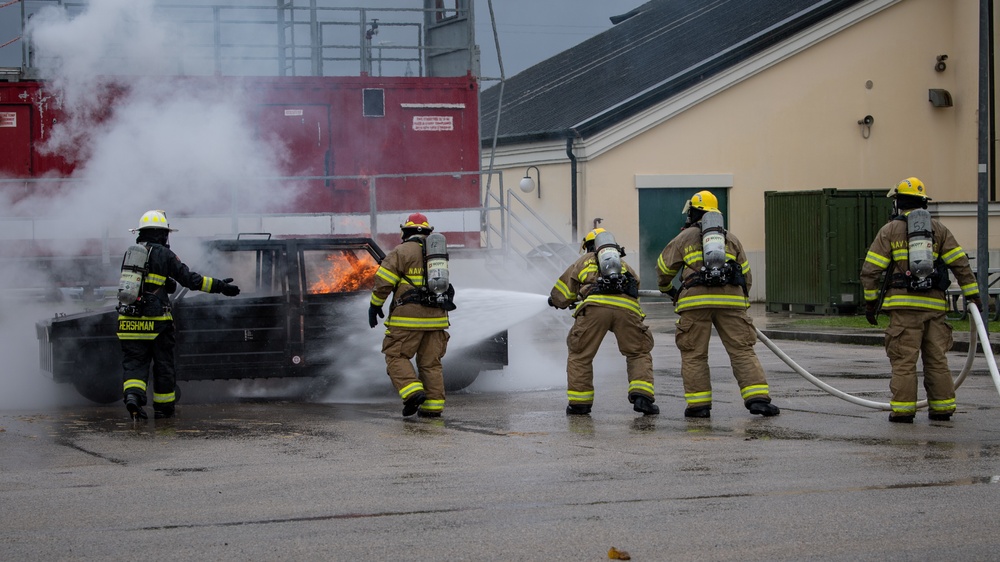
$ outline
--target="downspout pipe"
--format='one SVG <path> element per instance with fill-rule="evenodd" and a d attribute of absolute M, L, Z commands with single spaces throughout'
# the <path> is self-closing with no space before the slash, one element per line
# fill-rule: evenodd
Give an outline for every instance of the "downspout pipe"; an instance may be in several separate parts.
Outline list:
<path fill-rule="evenodd" d="M 574 132 L 570 131 L 566 144 L 566 152 L 570 162 L 571 184 L 571 212 L 572 240 L 578 240 L 578 201 L 577 192 L 578 188 L 577 173 L 577 159 L 573 151 L 573 146 L 575 138 Z"/>

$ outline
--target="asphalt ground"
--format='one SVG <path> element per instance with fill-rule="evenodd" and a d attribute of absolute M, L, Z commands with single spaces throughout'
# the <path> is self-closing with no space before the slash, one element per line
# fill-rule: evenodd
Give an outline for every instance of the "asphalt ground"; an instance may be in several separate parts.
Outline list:
<path fill-rule="evenodd" d="M 609 336 L 595 362 L 596 402 L 591 417 L 565 416 L 565 315 L 550 309 L 511 330 L 511 366 L 484 375 L 467 390 L 449 395 L 442 419 L 401 418 L 398 401 L 384 385 L 369 396 L 256 391 L 235 384 L 223 397 L 218 384 L 188 385 L 178 418 L 131 423 L 120 404 L 98 406 L 69 398 L 47 406 L 9 407 L 0 412 L 0 558 L 7 560 L 131 560 L 144 557 L 183 560 L 606 560 L 609 547 L 629 552 L 632 560 L 995 560 L 1000 549 L 995 511 L 1000 495 L 1000 397 L 981 354 L 958 393 L 959 410 L 951 422 L 930 422 L 922 412 L 912 425 L 887 423 L 887 412 L 860 407 L 830 395 L 803 379 L 761 344 L 756 347 L 782 415 L 768 419 L 749 415 L 743 406 L 722 345 L 715 338 L 709 351 L 715 392 L 712 419 L 686 420 L 669 306 L 650 301 L 645 305 L 655 337 L 654 360 L 658 416 L 640 416 L 627 404 L 624 362 Z M 776 339 L 776 343 L 808 371 L 841 390 L 873 401 L 888 401 L 888 362 L 881 346 Z M 754 312 L 757 325 L 774 336 L 783 320 Z M 953 351 L 949 360 L 957 373 L 967 354 Z"/>

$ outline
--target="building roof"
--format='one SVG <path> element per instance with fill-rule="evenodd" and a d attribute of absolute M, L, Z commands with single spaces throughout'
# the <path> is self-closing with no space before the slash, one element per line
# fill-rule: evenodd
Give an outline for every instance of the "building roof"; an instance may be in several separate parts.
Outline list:
<path fill-rule="evenodd" d="M 611 20 L 620 20 L 612 28 L 506 80 L 502 89 L 502 104 L 497 145 L 505 145 L 593 134 L 638 113 L 748 59 L 864 0 L 653 0 Z M 481 92 L 481 133 L 484 145 L 492 144 L 501 87 L 500 83 Z"/>

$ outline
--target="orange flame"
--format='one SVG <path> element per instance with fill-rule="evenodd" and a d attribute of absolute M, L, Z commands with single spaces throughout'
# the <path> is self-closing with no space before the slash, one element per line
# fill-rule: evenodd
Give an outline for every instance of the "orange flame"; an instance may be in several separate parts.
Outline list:
<path fill-rule="evenodd" d="M 316 294 L 351 292 L 373 287 L 374 277 L 379 265 L 374 259 L 367 255 L 360 258 L 352 252 L 330 254 L 325 258 L 329 265 L 328 269 L 318 273 L 318 279 L 310 284 L 309 293 Z"/>

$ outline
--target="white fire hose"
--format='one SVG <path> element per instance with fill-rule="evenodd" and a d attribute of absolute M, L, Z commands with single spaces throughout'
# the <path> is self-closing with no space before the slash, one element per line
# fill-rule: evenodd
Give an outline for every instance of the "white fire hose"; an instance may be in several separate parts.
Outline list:
<path fill-rule="evenodd" d="M 977 335 L 982 339 L 986 358 L 996 388 L 1000 393 L 1000 375 L 979 310 L 975 305 L 968 308 L 973 321 L 970 325 L 970 336 L 969 349 L 964 367 L 954 381 L 954 388 L 959 388 L 971 369 L 975 356 L 977 340 Z M 818 387 L 835 396 L 858 405 L 881 410 L 891 410 L 891 404 L 883 402 L 877 402 L 860 398 L 841 391 L 825 383 L 806 371 L 783 352 L 759 330 L 755 327 L 759 339 L 781 359 L 796 372 Z M 927 400 L 917 402 L 917 409 L 927 407 Z"/>
<path fill-rule="evenodd" d="M 968 310 L 973 321 L 970 325 L 970 337 L 968 354 L 963 369 L 954 380 L 954 387 L 958 389 L 971 370 L 974 361 L 977 343 L 977 337 L 982 340 L 986 358 L 994 384 L 1000 394 L 1000 373 L 988 339 L 988 335 L 980 312 L 976 306 L 969 306 Z M 819 388 L 839 398 L 858 405 L 870 408 L 884 410 L 891 410 L 891 405 L 886 402 L 877 402 L 857 397 L 839 390 L 822 381 L 804 369 L 781 350 L 755 326 L 758 339 L 798 374 Z M 640 291 L 640 296 L 663 296 L 655 291 Z M 917 402 L 917 409 L 927 407 L 927 400 Z"/>

